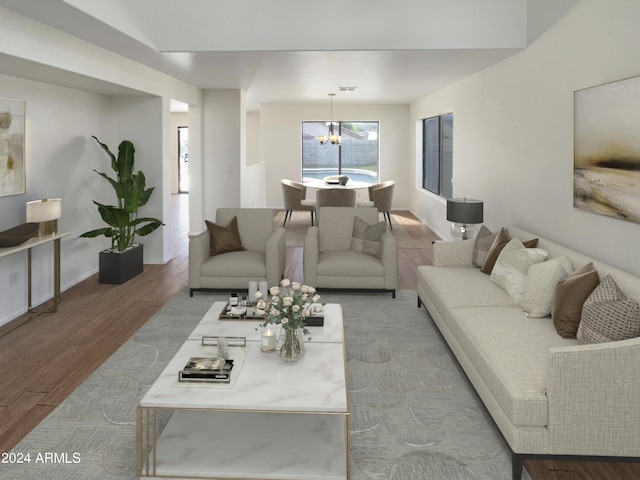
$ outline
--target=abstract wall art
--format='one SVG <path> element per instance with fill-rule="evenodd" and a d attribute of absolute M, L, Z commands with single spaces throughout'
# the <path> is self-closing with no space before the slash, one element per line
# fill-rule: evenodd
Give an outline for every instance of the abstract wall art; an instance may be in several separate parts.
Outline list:
<path fill-rule="evenodd" d="M 6 98 L 0 97 L 0 196 L 16 195 L 25 193 L 25 178 L 24 138 L 25 130 L 25 102 Z"/>
<path fill-rule="evenodd" d="M 633 222 L 640 223 L 640 77 L 635 77 L 573 92 L 574 94 L 574 207 L 595 213 L 614 217 Z"/>

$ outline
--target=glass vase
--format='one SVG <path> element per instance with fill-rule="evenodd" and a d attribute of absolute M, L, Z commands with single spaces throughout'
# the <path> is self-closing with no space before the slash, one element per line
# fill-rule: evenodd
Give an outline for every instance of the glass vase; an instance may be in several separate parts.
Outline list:
<path fill-rule="evenodd" d="M 292 363 L 301 359 L 305 353 L 304 336 L 302 328 L 296 328 L 294 329 L 284 329 L 282 334 L 284 337 L 280 349 L 278 353 L 281 360 L 288 363 Z"/>

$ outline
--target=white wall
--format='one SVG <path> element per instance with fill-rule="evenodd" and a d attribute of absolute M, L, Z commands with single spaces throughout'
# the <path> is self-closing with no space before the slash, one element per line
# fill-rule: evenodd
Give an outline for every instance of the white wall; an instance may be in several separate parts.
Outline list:
<path fill-rule="evenodd" d="M 0 231 L 26 222 L 25 202 L 42 198 L 62 198 L 62 216 L 58 222 L 58 230 L 72 233 L 61 241 L 61 284 L 64 289 L 97 271 L 98 251 L 110 245 L 105 239 L 86 240 L 77 238 L 81 233 L 92 228 L 98 213 L 92 201 L 103 189 L 102 180 L 92 169 L 103 171 L 110 166 L 103 158 L 104 153 L 90 136 L 113 130 L 114 124 L 110 101 L 106 96 L 0 75 L 0 95 L 26 101 L 25 153 L 26 161 L 26 194 L 0 198 Z M 0 325 L 26 311 L 26 253 L 19 253 L 11 256 L 0 258 Z M 49 244 L 33 249 L 33 300 L 34 306 L 53 295 L 53 246 Z M 18 271 L 20 283 L 9 287 L 9 274 Z"/>
<path fill-rule="evenodd" d="M 171 183 L 169 98 L 190 104 L 196 113 L 203 102 L 200 89 L 4 9 L 0 8 L 0 96 L 26 100 L 26 143 L 27 195 L 0 197 L 0 231 L 25 222 L 25 201 L 47 197 L 62 197 L 63 211 L 58 230 L 72 232 L 61 241 L 61 283 L 64 290 L 97 272 L 99 251 L 111 244 L 106 238 L 78 239 L 80 233 L 103 226 L 92 199 L 113 202 L 113 189 L 92 170 L 110 172 L 110 166 L 103 152 L 90 136 L 95 134 L 115 152 L 120 141 L 128 137 L 136 145 L 136 164 L 147 176 L 147 184 L 157 188 L 144 213 L 163 219 L 169 218 Z M 26 253 L 0 259 L 0 326 L 26 311 Z M 37 247 L 33 252 L 33 305 L 52 297 L 52 255 L 50 247 Z M 146 263 L 167 262 L 171 256 L 168 229 L 164 228 L 144 238 Z M 201 134 L 192 132 L 192 157 L 199 161 Z M 20 283 L 9 288 L 9 275 L 18 271 Z M 193 129 L 201 128 L 201 122 L 194 116 Z"/>
<path fill-rule="evenodd" d="M 246 161 L 241 170 L 241 206 L 247 208 L 255 208 L 264 207 L 265 203 L 265 165 L 261 162 L 260 147 L 260 116 L 258 112 L 247 112 L 246 123 L 246 144 L 247 148 Z"/>
<path fill-rule="evenodd" d="M 204 219 L 214 220 L 217 207 L 240 207 L 241 203 L 240 184 L 240 171 L 245 162 L 246 114 L 244 103 L 244 93 L 238 90 L 206 90 L 203 96 L 203 126 L 202 185 L 196 188 L 202 188 L 203 196 L 203 212 L 204 218 L 197 220 L 200 226 L 198 230 L 197 226 L 191 225 L 191 230 L 200 231 L 204 230 Z"/>
<path fill-rule="evenodd" d="M 283 201 L 280 180 L 286 178 L 301 181 L 301 129 L 303 121 L 317 121 L 328 120 L 328 105 L 296 105 L 266 104 L 260 108 L 260 154 L 265 166 L 265 184 L 266 206 L 272 208 L 283 208 Z M 380 166 L 379 177 L 382 181 L 395 179 L 393 209 L 407 208 L 410 202 L 409 193 L 410 182 L 409 161 L 409 105 L 353 105 L 337 104 L 334 100 L 333 111 L 333 120 L 380 121 Z M 359 191 L 359 199 L 368 200 L 367 191 Z"/>
<path fill-rule="evenodd" d="M 135 147 L 135 170 L 144 172 L 147 188 L 154 187 L 150 200 L 140 211 L 140 216 L 147 216 L 160 219 L 169 219 L 171 184 L 171 171 L 169 147 L 169 123 L 170 114 L 168 100 L 165 104 L 162 98 L 153 96 L 122 96 L 112 98 L 112 105 L 115 122 L 115 142 L 109 147 L 113 153 L 117 155 L 117 147 L 121 141 L 126 139 L 132 141 Z M 136 241 L 144 244 L 144 262 L 160 264 L 170 260 L 170 232 L 168 228 L 162 227 L 145 237 L 136 237 Z M 114 203 L 113 190 L 108 198 L 108 203 Z M 166 119 L 166 128 L 163 126 Z"/>
<path fill-rule="evenodd" d="M 418 126 L 420 119 L 448 111 L 454 111 L 454 195 L 484 199 L 485 205 L 485 224 L 494 231 L 507 224 L 517 224 L 636 274 L 640 274 L 640 256 L 636 245 L 640 235 L 640 225 L 573 209 L 573 91 L 640 74 L 640 28 L 640 3 L 622 0 L 583 0 L 570 9 L 564 17 L 526 50 L 469 78 L 411 104 L 411 151 L 414 189 L 411 200 L 411 209 L 441 235 L 449 235 L 444 202 L 420 190 L 420 156 Z"/>

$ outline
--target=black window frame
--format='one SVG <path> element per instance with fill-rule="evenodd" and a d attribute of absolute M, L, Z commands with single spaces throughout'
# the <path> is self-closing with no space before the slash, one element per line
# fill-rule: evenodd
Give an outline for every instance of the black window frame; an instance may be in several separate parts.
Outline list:
<path fill-rule="evenodd" d="M 337 150 L 336 158 L 338 163 L 334 166 L 327 166 L 325 170 L 333 170 L 329 175 L 340 175 L 344 173 L 342 169 L 347 169 L 347 174 L 349 174 L 348 169 L 353 169 L 357 166 L 347 163 L 346 166 L 343 156 L 343 149 L 345 146 L 345 141 L 343 125 L 356 124 L 375 124 L 376 128 L 375 130 L 377 137 L 375 140 L 375 171 L 369 170 L 372 174 L 371 180 L 361 180 L 367 183 L 375 183 L 379 182 L 380 174 L 380 121 L 376 120 L 344 120 L 340 121 L 334 120 L 333 123 L 334 132 L 342 137 L 342 144 L 332 144 L 328 142 L 326 145 L 320 145 L 318 140 L 314 137 L 312 141 L 317 142 L 321 149 L 326 149 L 328 152 Z M 317 178 L 317 177 L 305 175 L 311 167 L 305 164 L 305 149 L 304 145 L 305 137 L 305 124 L 323 125 L 327 132 L 331 121 L 302 121 L 301 125 L 302 133 L 301 164 L 302 178 Z"/>
<path fill-rule="evenodd" d="M 453 113 L 448 113 L 422 119 L 422 188 L 446 199 L 452 198 L 453 186 L 453 124 L 454 120 Z"/>

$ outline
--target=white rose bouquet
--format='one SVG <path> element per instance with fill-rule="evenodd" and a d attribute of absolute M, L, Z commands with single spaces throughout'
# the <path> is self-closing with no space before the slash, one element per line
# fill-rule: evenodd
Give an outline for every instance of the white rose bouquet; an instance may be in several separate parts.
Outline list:
<path fill-rule="evenodd" d="M 297 354 L 301 357 L 304 353 L 304 345 L 296 341 L 295 333 L 301 328 L 303 335 L 311 335 L 305 324 L 305 319 L 314 313 L 323 312 L 323 306 L 319 303 L 320 297 L 316 292 L 315 288 L 285 279 L 283 279 L 278 286 L 271 287 L 269 291 L 270 299 L 262 298 L 261 292 L 256 292 L 256 314 L 265 316 L 265 320 L 259 327 L 266 327 L 272 325 L 281 325 L 284 331 L 284 339 L 280 354 L 281 358 L 292 358 Z"/>

